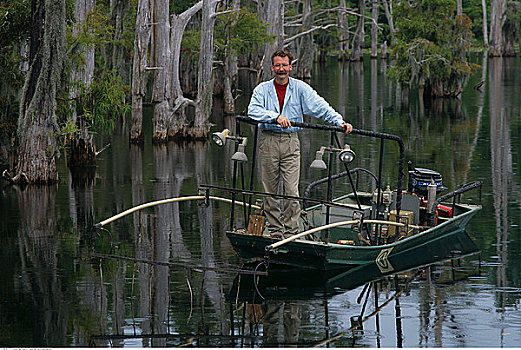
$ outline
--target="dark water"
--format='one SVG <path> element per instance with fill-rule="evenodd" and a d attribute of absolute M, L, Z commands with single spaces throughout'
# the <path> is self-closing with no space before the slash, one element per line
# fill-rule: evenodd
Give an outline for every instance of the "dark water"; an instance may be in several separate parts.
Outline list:
<path fill-rule="evenodd" d="M 483 209 L 472 221 L 467 231 L 482 253 L 455 260 L 447 259 L 431 267 L 390 277 L 370 286 L 379 293 L 365 293 L 364 284 L 351 290 L 335 290 L 331 293 L 303 288 L 298 293 L 284 285 L 265 301 L 252 299 L 252 285 L 234 273 L 193 269 L 198 265 L 229 269 L 242 267 L 224 233 L 229 224 L 230 204 L 215 201 L 207 208 L 192 200 L 144 209 L 106 226 L 108 231 L 91 232 L 92 224 L 139 204 L 163 198 L 196 195 L 199 184 L 231 186 L 233 170 L 231 147 L 221 149 L 206 143 L 128 146 L 128 125 L 119 125 L 111 138 L 99 136 L 99 145 L 112 144 L 99 156 L 98 167 L 71 175 L 62 164 L 60 170 L 61 182 L 58 186 L 26 189 L 4 188 L 0 196 L 0 243 L 2 247 L 0 278 L 0 346 L 34 347 L 39 346 L 119 346 L 134 347 L 165 346 L 275 346 L 282 345 L 350 347 L 513 347 L 521 345 L 520 201 L 521 115 L 521 70 L 519 58 L 484 60 L 480 53 L 473 58 L 483 68 L 468 80 L 460 101 L 421 101 L 413 90 L 407 100 L 384 76 L 386 66 L 378 60 L 342 65 L 333 62 L 317 68 L 311 84 L 357 128 L 398 134 L 406 143 L 406 158 L 416 165 L 440 171 L 445 185 L 453 190 L 460 183 L 483 180 Z M 302 187 L 327 174 L 308 170 L 316 150 L 329 142 L 329 136 L 307 131 L 302 133 Z M 357 152 L 357 166 L 375 169 L 379 145 L 348 135 L 344 139 Z M 384 184 L 395 185 L 397 149 L 390 146 L 391 155 L 384 165 Z M 106 258 L 91 257 L 93 253 L 188 265 L 182 268 Z M 351 316 L 360 315 L 364 307 L 363 331 L 351 332 Z M 228 118 L 216 117 L 216 131 L 233 123 Z M 335 187 L 335 194 L 342 194 L 347 188 L 341 180 Z M 247 86 L 239 102 L 243 109 L 249 97 Z M 315 282 L 315 276 L 302 276 L 302 282 Z M 326 189 L 318 188 L 312 195 L 321 196 Z M 472 87 L 482 80 L 486 81 L 479 90 Z M 249 185 L 249 167 L 243 169 Z M 230 193 L 216 192 L 217 196 L 230 197 Z M 236 295 L 237 283 L 245 294 Z M 150 136 L 150 122 L 145 126 Z"/>

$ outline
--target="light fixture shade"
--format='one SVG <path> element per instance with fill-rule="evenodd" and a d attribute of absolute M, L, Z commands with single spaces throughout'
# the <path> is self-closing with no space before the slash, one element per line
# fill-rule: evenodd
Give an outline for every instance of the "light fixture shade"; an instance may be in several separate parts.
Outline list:
<path fill-rule="evenodd" d="M 349 145 L 345 144 L 344 148 L 338 155 L 339 158 L 341 162 L 346 163 L 350 163 L 356 158 L 356 154 L 351 150 Z"/>
<path fill-rule="evenodd" d="M 310 168 L 313 169 L 318 169 L 320 170 L 327 169 L 327 165 L 325 163 L 322 159 L 316 159 L 311 163 Z"/>
<path fill-rule="evenodd" d="M 243 144 L 239 144 L 238 147 L 237 151 L 235 152 L 231 158 L 233 160 L 239 162 L 246 162 L 249 160 L 244 152 L 245 147 Z"/>
<path fill-rule="evenodd" d="M 229 130 L 227 129 L 225 129 L 221 132 L 216 132 L 212 134 L 212 139 L 216 144 L 216 145 L 220 147 L 224 146 L 226 142 L 226 138 L 227 138 L 229 134 Z"/>
<path fill-rule="evenodd" d="M 321 169 L 319 170 L 327 169 L 327 165 L 325 163 L 322 158 L 324 152 L 322 150 L 317 151 L 315 160 L 311 163 L 310 168 L 313 169 Z"/>

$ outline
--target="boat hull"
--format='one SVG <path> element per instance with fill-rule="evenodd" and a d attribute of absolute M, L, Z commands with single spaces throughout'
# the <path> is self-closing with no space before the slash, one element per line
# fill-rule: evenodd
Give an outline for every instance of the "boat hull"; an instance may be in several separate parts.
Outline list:
<path fill-rule="evenodd" d="M 434 247 L 436 242 L 444 240 L 449 236 L 464 231 L 467 224 L 474 214 L 479 210 L 481 206 L 472 206 L 469 210 L 439 225 L 417 234 L 390 244 L 370 246 L 345 245 L 341 244 L 317 242 L 309 240 L 302 240 L 298 239 L 287 243 L 269 252 L 265 251 L 265 247 L 275 242 L 270 236 L 257 236 L 234 232 L 226 232 L 233 247 L 240 257 L 246 261 L 265 260 L 272 264 L 327 271 L 334 270 L 347 269 L 375 262 L 383 273 L 390 268 L 390 260 L 414 253 L 419 250 L 429 249 L 430 244 Z"/>

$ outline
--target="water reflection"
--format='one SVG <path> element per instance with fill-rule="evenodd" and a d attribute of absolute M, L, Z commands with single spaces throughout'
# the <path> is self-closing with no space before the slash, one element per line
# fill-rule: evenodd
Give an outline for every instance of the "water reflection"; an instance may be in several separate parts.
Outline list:
<path fill-rule="evenodd" d="M 56 231 L 56 215 L 55 211 L 57 186 L 47 186 L 39 187 L 31 186 L 23 190 L 17 190 L 19 210 L 24 213 L 21 219 L 18 235 L 18 244 L 21 252 L 20 263 L 22 271 L 19 283 L 27 298 L 25 302 L 29 303 L 33 311 L 33 327 L 31 335 L 35 346 L 59 346 L 65 343 L 67 332 L 67 321 L 66 308 L 63 291 L 67 289 L 62 283 L 58 253 L 58 243 L 54 236 L 48 233 Z"/>

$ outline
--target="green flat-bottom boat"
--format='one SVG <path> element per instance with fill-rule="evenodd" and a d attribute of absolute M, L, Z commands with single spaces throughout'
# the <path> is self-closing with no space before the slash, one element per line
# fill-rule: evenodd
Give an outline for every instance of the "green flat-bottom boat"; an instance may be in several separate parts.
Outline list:
<path fill-rule="evenodd" d="M 234 249 L 240 257 L 246 261 L 267 260 L 270 264 L 283 265 L 327 271 L 350 268 L 375 262 L 384 271 L 388 268 L 389 260 L 410 255 L 429 248 L 430 245 L 436 247 L 436 242 L 445 240 L 456 233 L 464 231 L 467 224 L 474 215 L 481 209 L 481 205 L 459 204 L 454 204 L 454 216 L 445 220 L 438 218 L 439 223 L 435 226 L 419 228 L 409 228 L 411 234 L 401 234 L 394 232 L 393 242 L 380 244 L 366 245 L 368 241 L 361 238 L 359 225 L 354 225 L 329 228 L 327 243 L 325 239 L 326 235 L 325 230 L 319 230 L 319 236 L 314 239 L 304 239 L 308 236 L 293 240 L 277 247 L 272 245 L 283 240 L 274 238 L 267 234 L 259 235 L 252 235 L 243 230 L 227 231 L 227 235 Z M 389 226 L 394 224 L 375 224 L 367 223 L 362 231 L 373 232 L 376 226 L 385 232 L 389 233 Z M 315 221 L 322 211 L 324 207 L 314 207 L 307 211 L 307 218 L 311 217 Z M 349 205 L 354 208 L 352 197 L 348 196 L 335 202 Z M 349 214 L 354 212 L 347 210 L 347 215 L 343 221 L 349 221 Z M 380 241 L 390 241 L 389 237 L 380 237 Z M 337 214 L 336 219 L 340 220 Z"/>
<path fill-rule="evenodd" d="M 316 181 L 308 186 L 303 197 L 292 197 L 253 191 L 253 174 L 250 183 L 250 188 L 246 189 L 242 162 L 247 159 L 244 152 L 245 136 L 231 136 L 229 131 L 214 134 L 214 139 L 221 147 L 228 138 L 242 144 L 232 158 L 236 161 L 234 168 L 233 188 L 203 185 L 199 189 L 205 192 L 208 199 L 212 190 L 224 190 L 232 194 L 232 203 L 246 205 L 248 197 L 250 205 L 244 212 L 244 221 L 248 228 L 236 228 L 234 204 L 231 213 L 229 230 L 225 231 L 235 251 L 245 262 L 262 261 L 270 265 L 283 265 L 321 271 L 336 271 L 376 263 L 382 272 L 388 268 L 390 259 L 401 258 L 435 246 L 437 242 L 464 230 L 469 221 L 482 206 L 461 201 L 462 194 L 479 187 L 479 202 L 481 202 L 481 181 L 470 182 L 449 193 L 440 195 L 448 189 L 442 185 L 441 175 L 435 171 L 422 168 L 413 168 L 409 161 L 407 190 L 403 189 L 405 145 L 397 135 L 354 129 L 351 134 L 380 139 L 378 174 L 362 168 L 349 169 L 348 164 L 354 160 L 355 155 L 350 146 L 341 144 L 335 132 L 343 132 L 343 128 L 302 123 L 291 123 L 298 127 L 331 131 L 331 145 L 317 150 L 317 157 L 311 165 L 323 170 L 326 165 L 321 158 L 326 151 L 330 153 L 330 163 L 333 159 L 332 154 L 338 152 L 338 158 L 345 167 L 345 171 Z M 304 208 L 299 219 L 299 233 L 288 237 L 272 236 L 264 225 L 264 219 L 260 211 L 251 216 L 253 196 L 271 196 L 277 199 L 301 200 Z M 399 148 L 399 159 L 393 172 L 397 171 L 397 185 L 392 191 L 389 184 L 384 191 L 382 185 L 382 172 L 384 161 L 389 162 L 393 155 L 384 155 L 384 140 L 397 141 Z M 336 199 L 332 199 L 332 180 L 347 176 L 352 192 Z M 372 176 L 371 189 L 365 193 L 358 190 L 358 181 L 354 181 L 350 174 L 362 172 Z M 311 199 L 309 195 L 311 187 L 326 182 L 328 187 L 326 200 Z M 238 133 L 240 122 L 256 123 L 248 118 L 236 116 Z M 258 129 L 255 128 L 253 145 L 257 144 Z M 251 173 L 255 173 L 255 145 Z M 234 200 L 239 193 L 245 200 L 240 203 Z M 242 179 L 236 179 L 240 165 Z M 242 190 L 234 187 L 238 183 L 243 185 Z"/>

